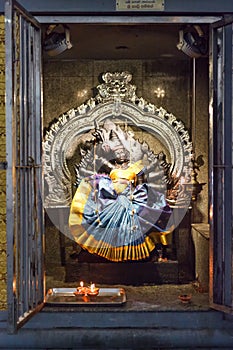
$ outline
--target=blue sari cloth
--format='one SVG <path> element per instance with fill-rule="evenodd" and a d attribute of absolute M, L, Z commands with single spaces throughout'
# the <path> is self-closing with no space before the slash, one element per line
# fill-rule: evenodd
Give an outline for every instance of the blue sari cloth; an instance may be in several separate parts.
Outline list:
<path fill-rule="evenodd" d="M 151 252 L 155 247 L 154 241 L 150 238 L 150 234 L 154 232 L 164 235 L 168 232 L 166 226 L 171 214 L 171 210 L 167 203 L 163 194 L 151 188 L 149 184 L 144 183 L 134 186 L 136 174 L 143 170 L 137 163 L 124 170 L 114 171 L 109 175 L 94 175 L 83 179 L 78 187 L 73 199 L 70 212 L 69 223 L 70 229 L 75 241 L 83 248 L 87 250 L 91 253 L 99 255 L 111 261 L 141 260 L 149 257 Z"/>

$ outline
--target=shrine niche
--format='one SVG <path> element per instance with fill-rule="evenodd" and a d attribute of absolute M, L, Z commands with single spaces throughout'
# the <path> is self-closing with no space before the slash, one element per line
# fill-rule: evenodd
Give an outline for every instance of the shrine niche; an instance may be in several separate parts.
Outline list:
<path fill-rule="evenodd" d="M 81 249 L 112 262 L 135 261 L 145 261 L 149 259 L 152 251 L 157 247 L 168 245 L 167 238 L 180 223 L 188 210 L 192 196 L 192 145 L 188 132 L 181 121 L 161 107 L 157 107 L 136 95 L 136 86 L 131 84 L 132 76 L 129 72 L 108 73 L 102 75 L 103 83 L 97 86 L 98 94 L 80 106 L 65 113 L 52 123 L 46 132 L 44 140 L 44 176 L 45 182 L 44 207 L 51 220 L 60 231 L 76 243 L 78 260 Z M 65 214 L 61 225 L 59 212 Z M 179 208 L 179 215 L 173 213 L 175 208 Z M 160 260 L 167 257 L 158 253 Z M 128 175 L 121 175 L 127 169 Z M 115 203 L 113 197 L 118 199 Z M 120 183 L 118 178 L 120 173 Z"/>

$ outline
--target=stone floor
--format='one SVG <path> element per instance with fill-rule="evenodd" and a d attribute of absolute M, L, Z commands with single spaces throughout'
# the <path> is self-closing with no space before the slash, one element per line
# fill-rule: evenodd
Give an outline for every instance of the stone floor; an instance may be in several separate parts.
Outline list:
<path fill-rule="evenodd" d="M 194 283 L 178 284 L 168 284 L 146 285 L 135 286 L 118 284 L 113 286 L 104 284 L 97 286 L 100 287 L 120 287 L 125 290 L 127 301 L 124 306 L 117 309 L 128 311 L 132 310 L 143 311 L 160 311 L 187 310 L 200 311 L 209 309 L 209 294 L 200 292 L 197 285 Z M 66 282 L 66 275 L 65 266 L 61 266 L 60 259 L 59 250 L 55 249 L 50 252 L 49 258 L 49 263 L 46 264 L 46 291 L 50 288 L 60 288 L 65 287 L 67 288 L 76 287 L 80 280 L 76 282 Z M 179 296 L 184 294 L 192 296 L 190 303 L 185 304 L 180 301 Z"/>
<path fill-rule="evenodd" d="M 132 287 L 130 286 L 123 286 L 126 292 L 127 300 L 127 309 L 130 310 L 138 309 L 151 311 L 160 310 L 205 310 L 209 309 L 209 302 L 208 293 L 199 293 L 192 284 L 187 284 L 183 285 L 164 285 Z M 184 303 L 180 301 L 179 296 L 182 295 L 189 295 L 192 297 L 189 303 Z"/>
<path fill-rule="evenodd" d="M 170 311 L 175 310 L 200 311 L 209 309 L 209 294 L 205 292 L 206 293 L 199 292 L 196 283 L 189 283 L 187 284 L 183 284 L 175 285 L 171 284 L 155 285 L 132 286 L 126 285 L 101 285 L 97 287 L 104 288 L 108 287 L 111 288 L 119 287 L 124 289 L 126 294 L 126 302 L 121 308 L 117 307 L 117 309 L 128 311 L 132 310 L 151 311 Z M 50 276 L 47 276 L 47 290 L 50 288 L 61 288 L 63 287 L 68 288 L 77 287 L 76 283 L 67 283 L 56 280 Z M 179 298 L 180 295 L 191 295 L 191 299 L 189 303 L 182 303 Z"/>

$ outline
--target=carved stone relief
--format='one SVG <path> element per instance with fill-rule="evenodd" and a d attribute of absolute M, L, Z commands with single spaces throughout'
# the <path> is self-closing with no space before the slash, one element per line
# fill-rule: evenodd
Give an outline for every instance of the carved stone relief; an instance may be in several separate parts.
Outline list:
<path fill-rule="evenodd" d="M 93 135 L 98 128 L 102 128 L 105 122 L 109 119 L 122 128 L 127 128 L 134 131 L 134 140 L 144 145 L 147 155 L 147 159 L 152 154 L 157 157 L 163 155 L 161 163 L 166 171 L 166 182 L 170 191 L 174 188 L 182 177 L 184 182 L 189 182 L 192 166 L 192 145 L 188 132 L 181 121 L 177 120 L 175 116 L 161 107 L 158 107 L 137 96 L 135 92 L 137 88 L 129 82 L 132 80 L 132 75 L 126 72 L 108 73 L 102 75 L 104 83 L 97 86 L 98 94 L 77 108 L 73 108 L 59 117 L 49 128 L 46 132 L 43 144 L 44 150 L 44 173 L 45 185 L 44 204 L 45 208 L 70 206 L 72 199 L 74 182 L 78 180 L 73 178 L 72 171 L 77 175 L 77 169 L 82 161 L 82 157 L 87 157 L 87 152 L 81 148 L 84 145 L 93 142 Z M 149 136 L 148 139 L 154 138 L 161 149 L 151 150 L 147 140 L 138 140 L 141 131 Z M 73 164 L 71 160 L 78 148 L 79 154 Z"/>

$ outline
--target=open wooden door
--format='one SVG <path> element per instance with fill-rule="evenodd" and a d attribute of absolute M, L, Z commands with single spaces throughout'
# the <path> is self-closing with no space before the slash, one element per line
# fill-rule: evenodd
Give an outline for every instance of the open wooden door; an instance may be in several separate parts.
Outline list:
<path fill-rule="evenodd" d="M 42 121 L 41 98 L 41 33 L 39 23 L 17 3 L 11 0 L 7 0 L 5 8 L 6 54 L 6 113 L 7 153 L 7 213 L 8 289 L 8 328 L 10 333 L 15 332 L 18 327 L 27 320 L 29 316 L 43 306 L 44 293 L 43 254 L 43 233 L 42 178 L 41 158 L 42 154 Z"/>
<path fill-rule="evenodd" d="M 223 21 L 216 23 L 212 26 L 212 45 L 210 66 L 212 70 L 211 82 L 210 82 L 212 97 L 210 108 L 210 146 L 210 223 L 211 227 L 210 268 L 210 288 L 211 304 L 214 308 L 228 312 L 232 312 L 233 300 L 232 286 L 233 260 L 232 228 L 233 208 L 232 201 L 233 197 L 232 168 L 232 148 L 233 126 L 232 122 L 233 114 L 233 98 L 232 94 L 233 90 L 232 71 L 233 53 L 232 49 L 233 41 L 233 18 L 228 18 Z"/>

